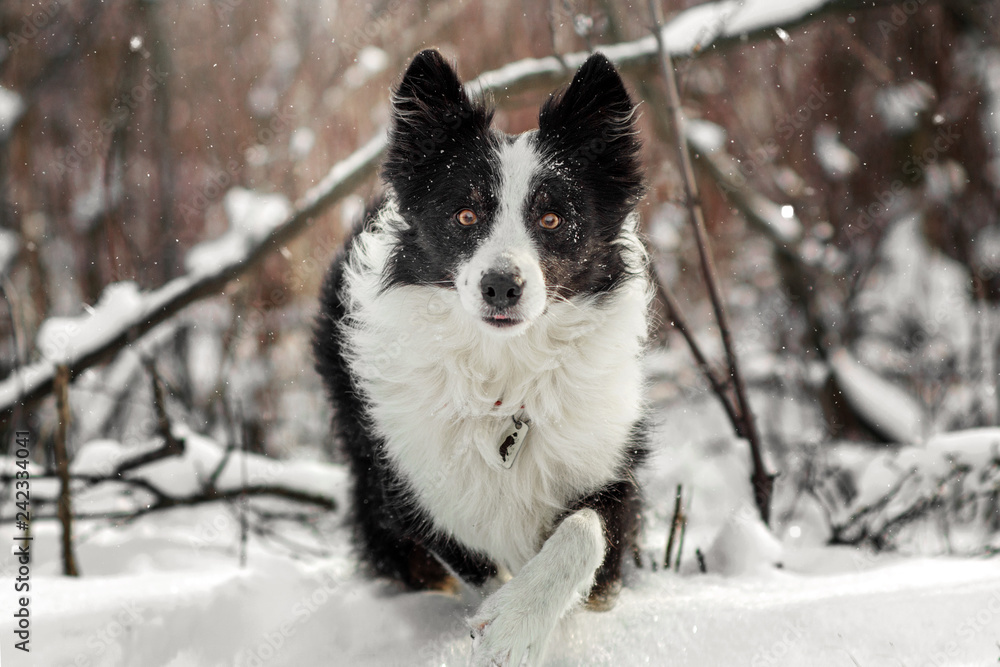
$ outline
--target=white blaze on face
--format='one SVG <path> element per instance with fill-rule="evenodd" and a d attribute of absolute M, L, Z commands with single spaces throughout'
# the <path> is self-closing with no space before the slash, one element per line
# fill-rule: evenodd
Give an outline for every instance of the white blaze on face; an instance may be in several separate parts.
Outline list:
<path fill-rule="evenodd" d="M 513 144 L 505 144 L 499 149 L 500 177 L 499 207 L 489 235 L 482 243 L 467 263 L 459 268 L 456 284 L 462 305 L 469 314 L 481 321 L 492 314 L 490 306 L 484 300 L 480 286 L 483 276 L 489 272 L 513 273 L 520 276 L 522 293 L 517 303 L 509 309 L 509 316 L 520 321 L 518 325 L 499 328 L 484 322 L 484 326 L 502 333 L 520 333 L 545 311 L 546 291 L 537 248 L 527 226 L 526 209 L 532 181 L 540 165 L 539 157 L 529 142 L 529 135 L 520 135 Z"/>

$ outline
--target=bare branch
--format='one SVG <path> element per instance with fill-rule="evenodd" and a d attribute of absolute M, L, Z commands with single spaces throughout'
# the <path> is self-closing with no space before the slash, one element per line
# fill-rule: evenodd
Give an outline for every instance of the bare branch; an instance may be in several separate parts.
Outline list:
<path fill-rule="evenodd" d="M 673 548 L 679 527 L 683 520 L 682 495 L 682 485 L 678 484 L 676 490 L 674 507 L 671 524 L 665 551 L 663 568 L 664 567 L 665 572 L 671 568 Z M 677 558 L 678 564 L 680 560 L 680 553 L 678 549 Z"/>
<path fill-rule="evenodd" d="M 671 57 L 665 45 L 664 32 L 661 28 L 662 14 L 658 0 L 650 0 L 649 4 L 654 23 L 654 34 L 658 49 L 661 70 L 667 85 L 669 105 L 676 134 L 687 202 L 705 283 L 719 328 L 735 393 L 738 410 L 736 414 L 742 425 L 742 434 L 749 444 L 753 468 L 752 483 L 755 501 L 763 521 L 769 525 L 771 499 L 774 481 L 774 475 L 768 471 L 763 459 L 762 444 L 755 422 L 736 355 L 729 323 L 725 309 L 708 237 L 696 179 L 686 139 L 686 124 L 682 109 Z"/>
<path fill-rule="evenodd" d="M 68 477 L 73 481 L 83 482 L 89 486 L 101 483 L 125 484 L 148 492 L 156 498 L 151 504 L 128 511 L 100 513 L 80 513 L 72 515 L 75 520 L 92 520 L 96 519 L 117 520 L 133 520 L 152 512 L 181 507 L 189 507 L 213 502 L 237 500 L 242 496 L 251 497 L 269 497 L 313 505 L 325 511 L 336 511 L 337 505 L 333 498 L 287 487 L 272 485 L 252 485 L 221 490 L 205 491 L 185 496 L 173 496 L 146 479 L 134 477 L 114 479 L 105 476 L 95 475 L 72 474 Z M 55 499 L 33 496 L 33 500 L 40 504 L 51 504 L 57 502 Z M 9 483 L 15 479 L 10 475 L 0 475 L 0 482 Z M 33 520 L 55 519 L 56 515 L 33 516 Z M 53 479 L 53 475 L 40 475 L 33 479 Z M 5 517 L 0 522 L 5 523 L 13 522 L 13 518 Z"/>
<path fill-rule="evenodd" d="M 721 404 L 735 431 L 741 437 L 745 437 L 743 430 L 743 422 L 739 419 L 735 405 L 725 382 L 719 378 L 697 340 L 683 313 L 679 303 L 663 278 L 658 265 L 654 261 L 654 268 L 657 278 L 657 286 L 659 294 L 662 299 L 672 326 L 679 331 L 687 343 L 699 367 L 719 399 Z"/>

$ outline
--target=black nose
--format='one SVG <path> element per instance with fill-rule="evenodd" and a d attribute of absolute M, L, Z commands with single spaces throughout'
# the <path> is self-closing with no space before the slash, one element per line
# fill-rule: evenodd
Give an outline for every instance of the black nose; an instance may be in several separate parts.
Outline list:
<path fill-rule="evenodd" d="M 490 306 L 497 309 L 504 309 L 516 304 L 522 293 L 523 279 L 518 275 L 513 273 L 490 271 L 483 276 L 480 285 L 482 295 L 485 302 Z"/>

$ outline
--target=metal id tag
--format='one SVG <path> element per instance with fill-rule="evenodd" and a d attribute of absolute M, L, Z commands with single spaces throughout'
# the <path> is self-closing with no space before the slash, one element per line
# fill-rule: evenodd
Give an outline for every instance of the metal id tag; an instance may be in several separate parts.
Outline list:
<path fill-rule="evenodd" d="M 512 416 L 512 424 L 505 432 L 500 442 L 499 451 L 503 467 L 507 470 L 511 468 L 517 455 L 521 448 L 528 432 L 530 424 L 529 420 L 518 420 Z"/>

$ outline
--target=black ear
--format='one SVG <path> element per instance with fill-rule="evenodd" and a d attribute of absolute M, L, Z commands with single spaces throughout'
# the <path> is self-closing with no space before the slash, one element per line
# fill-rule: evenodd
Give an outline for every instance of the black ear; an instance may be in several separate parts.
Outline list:
<path fill-rule="evenodd" d="M 411 176 L 417 164 L 431 166 L 442 159 L 441 155 L 456 139 L 485 135 L 493 115 L 482 103 L 471 101 L 455 71 L 436 50 L 425 50 L 418 53 L 411 62 L 392 97 L 392 120 L 389 145 L 383 171 L 388 179 Z"/>
<path fill-rule="evenodd" d="M 411 62 L 394 94 L 393 101 L 394 112 L 405 115 L 412 112 L 430 108 L 435 109 L 457 108 L 471 105 L 464 92 L 463 87 L 455 71 L 436 50 L 428 49 L 418 53 Z"/>
<path fill-rule="evenodd" d="M 595 53 L 586 60 L 574 77 L 569 87 L 560 94 L 553 94 L 540 109 L 538 144 L 566 163 L 592 186 L 600 188 L 609 206 L 620 211 L 607 210 L 612 216 L 625 215 L 638 200 L 643 191 L 640 157 L 640 147 L 635 128 L 635 107 L 615 67 L 602 53 Z"/>

